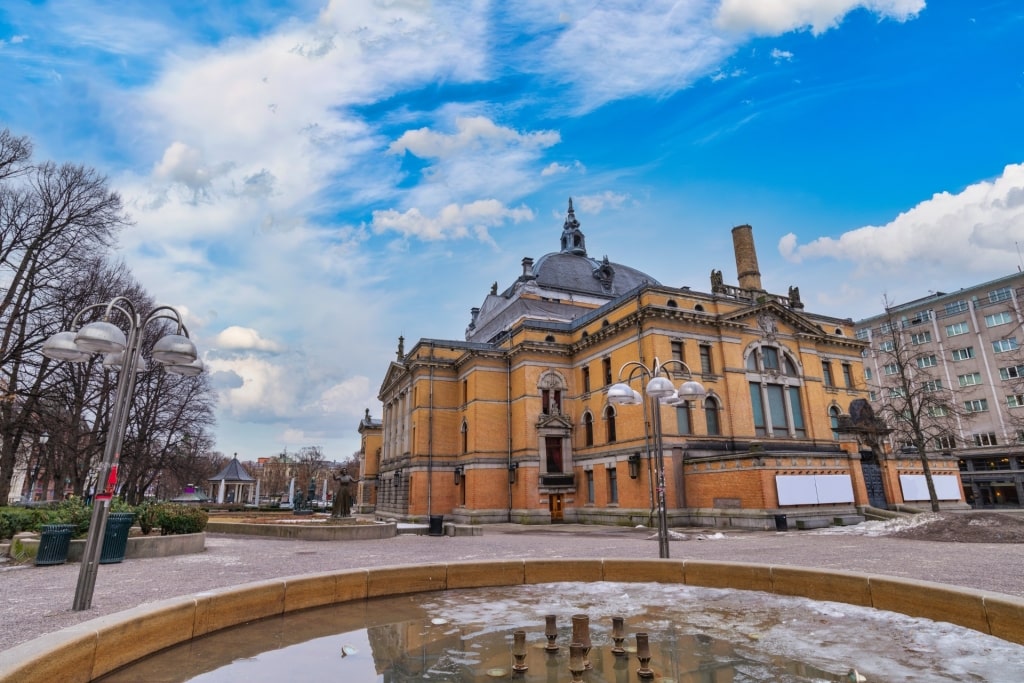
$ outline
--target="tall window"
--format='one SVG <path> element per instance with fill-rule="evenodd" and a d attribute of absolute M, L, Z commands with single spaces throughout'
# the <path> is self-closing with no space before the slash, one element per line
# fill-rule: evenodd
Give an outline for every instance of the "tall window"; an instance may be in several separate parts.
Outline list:
<path fill-rule="evenodd" d="M 801 381 L 797 373 L 795 364 L 786 351 L 778 347 L 763 345 L 750 350 L 746 363 L 755 431 L 756 435 L 780 438 L 792 437 L 805 438 L 806 432 L 800 394 Z"/>
<path fill-rule="evenodd" d="M 706 422 L 707 434 L 712 436 L 721 434 L 719 418 L 719 406 L 717 400 L 711 396 L 705 397 L 704 404 L 703 404 Z"/>
<path fill-rule="evenodd" d="M 609 443 L 614 443 L 617 439 L 616 435 L 615 412 L 613 406 L 607 406 L 604 413 L 606 424 L 606 441 Z"/>
<path fill-rule="evenodd" d="M 468 423 L 464 420 L 461 426 L 461 445 L 462 453 L 464 454 L 468 453 Z"/>
<path fill-rule="evenodd" d="M 672 359 L 677 361 L 684 362 L 684 349 L 682 341 L 675 340 L 671 342 L 671 349 Z"/>
<path fill-rule="evenodd" d="M 836 406 L 829 406 L 828 412 L 832 433 L 833 439 L 838 441 L 840 437 L 839 428 L 839 423 L 840 409 Z"/>
<path fill-rule="evenodd" d="M 609 504 L 618 504 L 617 471 L 616 467 L 614 464 L 606 467 L 607 482 L 608 492 L 607 490 Z"/>
<path fill-rule="evenodd" d="M 609 386 L 613 383 L 612 372 L 612 364 L 610 358 L 604 358 L 602 361 L 604 380 L 605 385 Z"/>
<path fill-rule="evenodd" d="M 844 384 L 846 388 L 854 388 L 854 383 L 852 377 L 852 366 L 848 363 L 844 363 L 841 365 L 843 376 Z"/>
<path fill-rule="evenodd" d="M 587 504 L 594 504 L 595 500 L 594 474 L 593 470 L 586 470 L 585 472 L 587 495 Z"/>
<path fill-rule="evenodd" d="M 590 371 L 589 367 L 582 367 L 582 375 L 583 393 L 588 393 L 591 391 L 590 378 Z"/>
<path fill-rule="evenodd" d="M 692 434 L 691 417 L 691 410 L 688 402 L 677 405 L 676 412 L 678 434 L 683 435 Z"/>
<path fill-rule="evenodd" d="M 594 444 L 593 415 L 588 411 L 583 416 L 583 422 L 585 438 L 585 446 L 593 446 Z"/>
<path fill-rule="evenodd" d="M 707 344 L 700 344 L 700 354 L 701 370 L 702 374 L 713 374 L 713 369 L 711 353 L 711 346 Z"/>
<path fill-rule="evenodd" d="M 835 385 L 833 377 L 831 361 L 827 360 L 823 360 L 822 363 L 823 379 L 825 387 L 834 387 Z"/>
<path fill-rule="evenodd" d="M 546 471 L 553 474 L 558 473 L 563 473 L 563 463 L 562 438 L 557 436 L 549 436 L 545 438 L 546 466 Z"/>

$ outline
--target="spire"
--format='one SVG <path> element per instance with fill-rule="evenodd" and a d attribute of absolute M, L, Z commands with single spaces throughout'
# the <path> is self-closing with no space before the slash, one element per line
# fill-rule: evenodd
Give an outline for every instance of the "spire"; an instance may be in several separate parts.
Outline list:
<path fill-rule="evenodd" d="M 584 256 L 586 256 L 585 237 L 583 233 L 580 229 L 580 224 L 576 218 L 571 197 L 570 196 L 568 204 L 568 213 L 563 226 L 563 232 L 561 238 L 561 252 Z"/>

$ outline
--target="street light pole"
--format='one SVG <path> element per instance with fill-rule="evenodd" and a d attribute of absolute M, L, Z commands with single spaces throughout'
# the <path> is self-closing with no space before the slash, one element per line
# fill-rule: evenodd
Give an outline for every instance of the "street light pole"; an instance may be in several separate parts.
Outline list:
<path fill-rule="evenodd" d="M 631 361 L 621 367 L 619 373 L 620 382 L 609 388 L 607 396 L 609 402 L 618 405 L 641 405 L 643 400 L 641 395 L 627 384 L 638 377 L 648 379 L 644 392 L 649 399 L 654 435 L 654 457 L 656 465 L 659 557 L 665 559 L 670 558 L 667 513 L 665 495 L 666 489 L 662 427 L 660 409 L 663 402 L 672 405 L 700 399 L 706 395 L 706 390 L 700 383 L 693 380 L 689 367 L 681 361 L 673 359 L 663 364 L 655 357 L 653 367 L 649 367 L 638 361 Z M 670 379 L 669 366 L 679 366 L 690 379 L 676 389 Z M 628 368 L 630 372 L 623 383 L 623 374 Z"/>
<path fill-rule="evenodd" d="M 163 336 L 154 345 L 151 356 L 168 371 L 178 375 L 194 376 L 202 372 L 203 366 L 178 312 L 169 306 L 156 307 L 145 317 L 138 314 L 130 300 L 120 296 L 105 304 L 94 304 L 77 313 L 71 327 L 77 331 L 58 332 L 43 343 L 42 354 L 49 358 L 83 363 L 96 353 L 104 355 L 103 365 L 120 369 L 103 456 L 97 478 L 89 529 L 83 554 L 72 610 L 79 611 L 90 609 L 108 516 L 117 484 L 118 464 L 137 373 L 140 367 L 142 332 L 149 323 L 163 319 L 175 321 L 177 328 L 176 333 Z M 78 327 L 80 320 L 90 312 L 104 308 L 103 319 Z M 117 313 L 127 327 L 127 335 L 109 320 Z"/>

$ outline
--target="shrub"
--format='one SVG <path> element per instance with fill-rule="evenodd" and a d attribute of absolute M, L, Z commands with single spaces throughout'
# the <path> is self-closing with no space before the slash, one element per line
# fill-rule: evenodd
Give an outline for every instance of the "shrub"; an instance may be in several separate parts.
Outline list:
<path fill-rule="evenodd" d="M 136 520 L 139 525 L 141 531 L 144 535 L 148 535 L 155 527 L 159 526 L 159 515 L 162 504 L 151 502 L 144 502 L 135 508 Z"/>
<path fill-rule="evenodd" d="M 51 509 L 49 519 L 41 524 L 70 524 L 75 526 L 74 537 L 81 537 L 87 534 L 90 523 L 92 508 L 84 503 L 83 499 L 76 497 L 72 497 L 57 504 Z"/>
<path fill-rule="evenodd" d="M 179 504 L 167 503 L 159 506 L 155 521 L 161 530 L 161 535 L 170 535 L 197 533 L 205 530 L 208 519 L 208 514 L 203 508 Z"/>

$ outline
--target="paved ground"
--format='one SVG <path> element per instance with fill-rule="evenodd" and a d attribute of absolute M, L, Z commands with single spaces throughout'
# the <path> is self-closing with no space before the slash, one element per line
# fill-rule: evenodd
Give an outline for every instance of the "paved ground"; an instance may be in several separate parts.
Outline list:
<path fill-rule="evenodd" d="M 91 610 L 71 612 L 79 564 L 44 567 L 0 563 L 0 650 L 83 621 L 157 600 L 269 578 L 340 569 L 414 563 L 517 558 L 657 558 L 659 548 L 652 530 L 578 525 L 528 526 L 486 525 L 483 537 L 402 536 L 379 541 L 313 542 L 208 534 L 205 553 L 166 558 L 131 560 L 99 567 Z M 950 543 L 875 536 L 850 528 L 841 532 L 820 533 L 816 531 L 760 532 L 685 530 L 686 540 L 673 540 L 670 545 L 672 558 L 755 562 L 838 569 L 927 580 L 999 592 L 1024 597 L 1024 544 Z"/>

